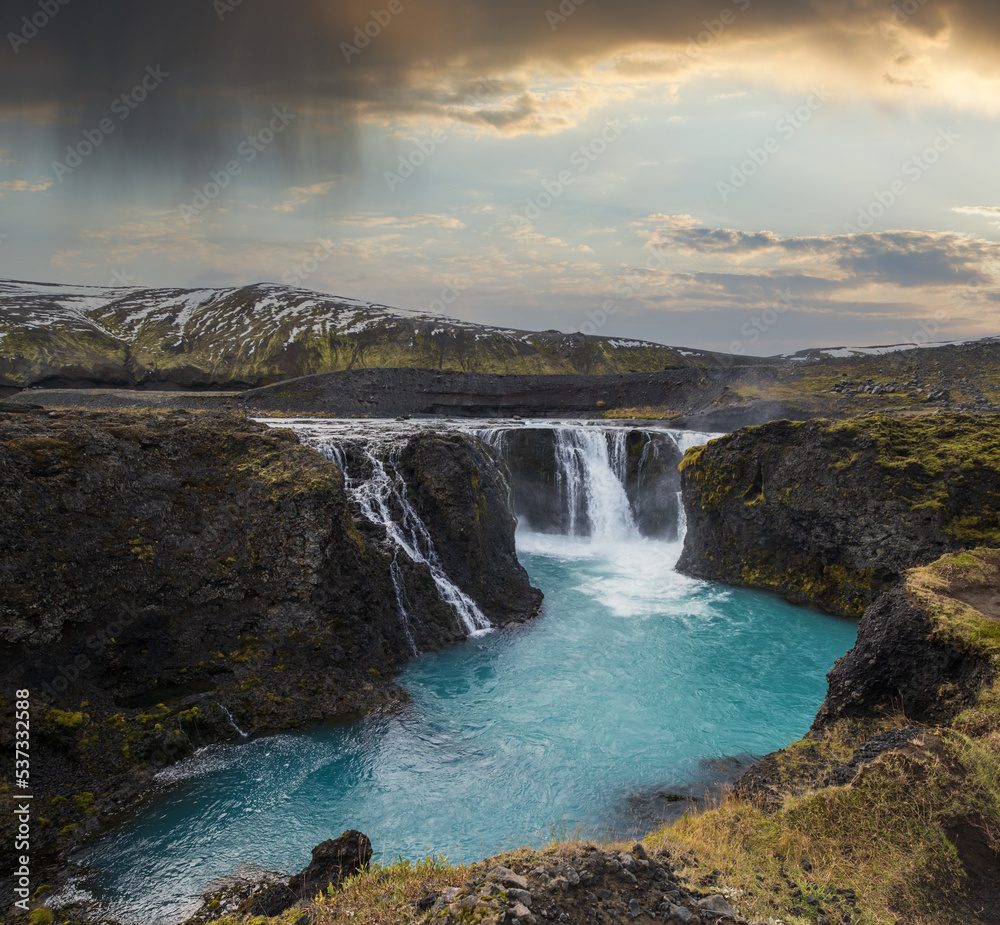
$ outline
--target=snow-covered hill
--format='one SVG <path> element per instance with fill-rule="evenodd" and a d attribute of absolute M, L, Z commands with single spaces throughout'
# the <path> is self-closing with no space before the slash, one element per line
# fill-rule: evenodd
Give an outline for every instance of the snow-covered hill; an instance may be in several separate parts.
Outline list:
<path fill-rule="evenodd" d="M 108 288 L 0 281 L 0 387 L 29 387 L 33 385 L 91 385 L 196 388 L 238 388 L 258 386 L 298 376 L 343 369 L 373 367 L 413 367 L 497 373 L 623 373 L 708 365 L 719 358 L 705 351 L 672 348 L 649 342 L 555 332 L 531 332 L 473 324 L 445 317 L 271 284 L 260 284 L 239 288 L 186 290 L 175 289 Z"/>

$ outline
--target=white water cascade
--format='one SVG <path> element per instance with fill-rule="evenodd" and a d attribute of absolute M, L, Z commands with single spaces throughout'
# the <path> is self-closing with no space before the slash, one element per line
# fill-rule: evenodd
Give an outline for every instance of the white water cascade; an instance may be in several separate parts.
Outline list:
<path fill-rule="evenodd" d="M 452 607 L 470 636 L 489 631 L 493 626 L 473 600 L 454 583 L 446 573 L 428 530 L 408 500 L 406 484 L 397 468 L 402 447 L 398 442 L 357 441 L 350 443 L 351 453 L 346 452 L 345 444 L 328 439 L 312 439 L 312 443 L 341 468 L 345 475 L 346 487 L 352 501 L 366 520 L 384 529 L 395 550 L 390 569 L 397 602 L 408 643 L 415 654 L 417 649 L 410 623 L 410 609 L 398 560 L 400 552 L 413 562 L 427 567 L 441 599 Z"/>
<path fill-rule="evenodd" d="M 584 517 L 589 523 L 589 534 L 594 541 L 612 543 L 638 538 L 636 523 L 625 489 L 627 458 L 626 431 L 618 431 L 607 434 L 595 428 L 559 428 L 554 432 L 556 459 L 558 464 L 557 485 L 569 516 L 568 534 L 580 535 L 587 531 Z"/>
<path fill-rule="evenodd" d="M 248 734 L 239 727 L 228 708 L 220 704 L 220 708 L 226 717 L 229 723 L 243 741 L 248 738 Z"/>
<path fill-rule="evenodd" d="M 716 435 L 659 430 L 649 432 L 639 460 L 630 459 L 630 445 L 634 451 L 635 429 L 597 424 L 557 422 L 434 422 L 432 430 L 471 433 L 491 446 L 513 466 L 516 443 L 526 431 L 538 432 L 544 461 L 521 461 L 521 467 L 547 466 L 551 476 L 545 508 L 556 513 L 546 529 L 569 536 L 589 539 L 594 546 L 606 548 L 644 540 L 639 516 L 669 510 L 681 539 L 686 525 L 677 485 L 669 485 L 669 508 L 665 507 L 662 468 L 650 467 L 654 456 L 672 443 L 679 453 Z M 477 605 L 447 574 L 428 529 L 407 498 L 407 485 L 399 470 L 400 455 L 409 438 L 427 427 L 426 422 L 283 420 L 268 422 L 280 427 L 292 426 L 302 439 L 335 462 L 344 473 L 346 486 L 355 513 L 382 530 L 393 548 L 390 570 L 400 618 L 409 647 L 417 654 L 416 634 L 402 566 L 406 559 L 428 569 L 440 599 L 451 607 L 470 636 L 489 631 L 493 626 Z M 517 509 L 519 500 L 512 486 L 511 507 Z"/>

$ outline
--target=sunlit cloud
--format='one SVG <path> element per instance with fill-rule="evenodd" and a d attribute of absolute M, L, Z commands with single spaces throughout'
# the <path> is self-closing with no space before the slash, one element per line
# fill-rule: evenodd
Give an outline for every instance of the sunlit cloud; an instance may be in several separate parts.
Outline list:
<path fill-rule="evenodd" d="M 291 212 L 300 206 L 328 193 L 336 184 L 338 180 L 330 180 L 319 182 L 306 186 L 291 187 L 288 191 L 288 198 L 272 206 L 273 210 L 279 212 Z"/>
<path fill-rule="evenodd" d="M 9 181 L 0 181 L 0 196 L 12 192 L 25 192 L 30 193 L 43 192 L 52 187 L 54 180 L 47 179 L 33 183 L 25 180 Z"/>

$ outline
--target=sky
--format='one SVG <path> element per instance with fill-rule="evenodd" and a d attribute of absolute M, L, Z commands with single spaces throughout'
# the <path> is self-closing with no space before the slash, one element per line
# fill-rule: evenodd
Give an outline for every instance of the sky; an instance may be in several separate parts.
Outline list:
<path fill-rule="evenodd" d="M 993 0 L 503 0 L 4 0 L 0 22 L 0 277 L 79 284 L 201 288 L 271 281 L 489 324 L 632 337 L 726 352 L 771 355 L 809 347 L 950 340 L 1000 334 L 1000 6 Z"/>

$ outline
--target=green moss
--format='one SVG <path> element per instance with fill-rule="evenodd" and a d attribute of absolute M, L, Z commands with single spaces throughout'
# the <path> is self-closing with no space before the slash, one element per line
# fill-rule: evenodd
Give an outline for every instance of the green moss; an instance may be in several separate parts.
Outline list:
<path fill-rule="evenodd" d="M 959 542 L 974 545 L 1000 545 L 1000 418 L 950 413 L 901 416 L 873 415 L 825 426 L 829 433 L 872 442 L 874 446 L 874 460 L 883 473 L 891 493 L 908 501 L 913 511 L 931 510 L 939 514 L 943 532 Z M 964 506 L 959 499 L 967 494 L 976 500 Z"/>
<path fill-rule="evenodd" d="M 56 709 L 50 709 L 47 715 L 48 722 L 53 725 L 62 729 L 69 730 L 73 730 L 78 728 L 83 725 L 85 716 L 82 712 L 69 712 Z"/>
<path fill-rule="evenodd" d="M 859 618 L 883 584 L 877 571 L 870 568 L 854 570 L 838 564 L 823 565 L 803 557 L 779 568 L 775 555 L 766 551 L 757 551 L 740 564 L 738 571 L 738 582 L 750 587 L 774 590 L 794 600 L 821 605 L 843 615 Z"/>

